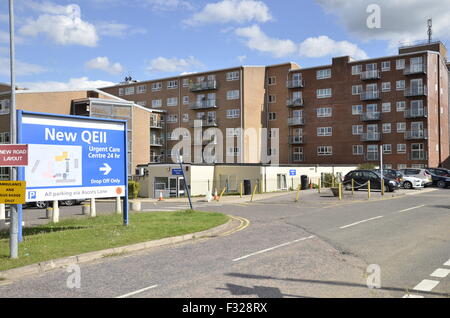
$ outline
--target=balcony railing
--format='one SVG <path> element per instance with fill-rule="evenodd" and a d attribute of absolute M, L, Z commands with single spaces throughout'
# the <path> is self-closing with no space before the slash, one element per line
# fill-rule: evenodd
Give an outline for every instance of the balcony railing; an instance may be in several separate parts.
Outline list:
<path fill-rule="evenodd" d="M 425 63 L 421 63 L 423 64 L 413 64 L 405 67 L 404 71 L 404 75 L 409 75 L 418 74 L 422 74 L 420 73 L 426 74 L 427 72 L 427 68 Z"/>
<path fill-rule="evenodd" d="M 219 107 L 216 104 L 216 100 L 206 100 L 204 101 L 198 101 L 194 102 L 189 105 L 189 108 L 193 110 L 202 109 L 215 108 Z"/>
<path fill-rule="evenodd" d="M 404 111 L 404 118 L 416 118 L 427 117 L 427 108 L 425 107 L 421 107 L 423 108 L 411 108 Z"/>
<path fill-rule="evenodd" d="M 213 90 L 217 89 L 217 81 L 215 80 L 212 80 L 208 81 L 204 81 L 195 83 L 191 83 L 189 87 L 190 91 L 193 92 L 207 90 Z"/>
<path fill-rule="evenodd" d="M 293 154 L 292 155 L 292 162 L 296 163 L 297 162 L 304 162 L 305 160 L 305 155 L 303 154 L 295 153 Z"/>
<path fill-rule="evenodd" d="M 379 161 L 380 159 L 380 157 L 379 152 L 367 152 L 366 154 L 365 152 L 364 159 L 367 161 Z"/>
<path fill-rule="evenodd" d="M 151 120 L 150 123 L 150 128 L 162 129 L 163 127 L 163 125 L 161 121 L 159 121 Z"/>
<path fill-rule="evenodd" d="M 380 92 L 377 90 L 373 90 L 375 91 L 363 91 L 360 96 L 360 98 L 362 101 L 369 100 L 376 100 L 380 99 Z"/>
<path fill-rule="evenodd" d="M 159 155 L 155 156 L 151 156 L 150 159 L 150 163 L 162 163 L 164 158 L 164 156 L 162 155 Z"/>
<path fill-rule="evenodd" d="M 304 117 L 290 117 L 292 118 L 288 118 L 288 124 L 289 126 L 304 125 Z"/>
<path fill-rule="evenodd" d="M 361 114 L 361 121 L 376 121 L 381 120 L 381 112 L 368 112 Z"/>
<path fill-rule="evenodd" d="M 426 130 L 414 130 L 410 131 L 406 131 L 404 137 L 405 140 L 413 140 L 428 139 L 428 131 Z"/>
<path fill-rule="evenodd" d="M 299 98 L 297 99 L 293 99 L 287 100 L 286 105 L 289 107 L 295 107 L 304 106 L 304 102 L 303 98 Z"/>
<path fill-rule="evenodd" d="M 378 70 L 368 70 L 370 71 L 361 72 L 360 75 L 360 79 L 363 80 L 367 80 L 380 79 L 381 77 L 380 71 Z"/>
<path fill-rule="evenodd" d="M 193 127 L 216 127 L 218 126 L 218 122 L 217 119 L 213 118 L 209 118 L 207 119 L 201 119 L 191 120 L 190 124 L 192 128 Z"/>
<path fill-rule="evenodd" d="M 370 133 L 365 133 L 361 134 L 361 141 L 380 141 L 381 139 L 381 133 L 379 132 L 368 132 Z"/>
<path fill-rule="evenodd" d="M 304 144 L 305 142 L 305 136 L 289 136 L 288 141 L 288 143 L 293 145 Z"/>
<path fill-rule="evenodd" d="M 288 80 L 287 83 L 287 87 L 290 88 L 303 88 L 304 86 L 304 80 Z"/>
<path fill-rule="evenodd" d="M 423 96 L 427 96 L 427 87 L 425 84 L 424 86 L 414 87 L 409 87 L 405 88 L 404 95 L 406 97 Z"/>
<path fill-rule="evenodd" d="M 410 151 L 412 152 L 408 153 L 408 160 L 428 160 L 428 153 L 425 151 Z"/>
<path fill-rule="evenodd" d="M 152 146 L 161 147 L 163 144 L 163 138 L 159 137 L 151 137 L 150 140 L 150 146 Z"/>

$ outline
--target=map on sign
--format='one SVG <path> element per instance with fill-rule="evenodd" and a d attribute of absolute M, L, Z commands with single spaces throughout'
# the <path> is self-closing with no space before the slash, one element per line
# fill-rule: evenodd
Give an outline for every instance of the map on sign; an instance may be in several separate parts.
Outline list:
<path fill-rule="evenodd" d="M 33 144 L 29 146 L 30 153 L 29 162 L 29 166 L 24 169 L 27 176 L 27 182 L 29 187 L 40 186 L 55 186 L 62 185 L 73 186 L 82 185 L 82 146 L 54 145 Z"/>

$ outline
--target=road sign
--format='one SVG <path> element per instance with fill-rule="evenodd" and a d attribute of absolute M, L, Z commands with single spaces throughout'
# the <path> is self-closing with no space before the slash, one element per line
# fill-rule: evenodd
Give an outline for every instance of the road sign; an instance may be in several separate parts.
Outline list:
<path fill-rule="evenodd" d="M 26 197 L 27 202 L 93 198 L 125 196 L 127 180 L 126 122 L 124 121 L 75 116 L 67 116 L 27 112 L 21 111 L 19 115 L 19 134 L 20 142 L 29 144 L 29 163 L 24 172 L 24 178 L 27 182 Z"/>
<path fill-rule="evenodd" d="M 28 145 L 8 144 L 0 145 L 0 167 L 11 167 L 28 166 Z"/>
<path fill-rule="evenodd" d="M 172 175 L 181 175 L 179 176 L 183 175 L 183 170 L 181 169 L 172 169 Z"/>
<path fill-rule="evenodd" d="M 0 203 L 7 204 L 25 204 L 25 197 L 26 183 L 23 181 L 0 181 Z"/>
<path fill-rule="evenodd" d="M 291 176 L 296 176 L 296 170 L 291 170 L 289 171 L 290 175 Z"/>

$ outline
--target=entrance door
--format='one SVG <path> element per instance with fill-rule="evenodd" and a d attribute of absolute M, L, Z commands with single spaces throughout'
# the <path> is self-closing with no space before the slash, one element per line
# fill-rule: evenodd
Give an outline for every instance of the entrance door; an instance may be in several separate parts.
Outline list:
<path fill-rule="evenodd" d="M 185 190 L 185 182 L 184 178 L 180 177 L 182 178 L 178 178 L 178 197 L 184 197 L 186 195 Z"/>
<path fill-rule="evenodd" d="M 177 178 L 169 178 L 169 191 L 170 197 L 177 197 L 178 191 L 178 185 Z"/>

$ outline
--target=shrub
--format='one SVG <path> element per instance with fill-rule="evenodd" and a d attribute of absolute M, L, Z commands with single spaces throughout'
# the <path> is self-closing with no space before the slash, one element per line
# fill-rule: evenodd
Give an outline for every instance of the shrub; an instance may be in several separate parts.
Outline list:
<path fill-rule="evenodd" d="M 140 183 L 130 180 L 128 182 L 128 198 L 131 199 L 135 199 L 139 196 L 138 195 L 140 188 Z"/>
<path fill-rule="evenodd" d="M 375 164 L 371 163 L 363 163 L 358 166 L 358 170 L 373 170 L 377 168 L 377 166 Z"/>

